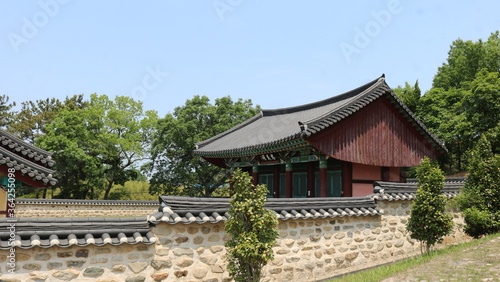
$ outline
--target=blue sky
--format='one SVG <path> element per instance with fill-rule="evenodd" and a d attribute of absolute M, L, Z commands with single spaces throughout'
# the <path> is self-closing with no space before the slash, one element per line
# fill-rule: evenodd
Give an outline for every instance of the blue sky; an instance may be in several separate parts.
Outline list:
<path fill-rule="evenodd" d="M 0 1 L 0 95 L 5 94 L 17 102 L 55 97 L 60 99 L 82 93 L 88 98 L 91 93 L 105 94 L 109 96 L 126 95 L 142 101 L 145 109 L 156 110 L 163 116 L 195 95 L 205 95 L 213 99 L 224 96 L 249 99 L 267 109 L 294 106 L 327 98 L 355 88 L 376 78 L 385 73 L 388 84 L 392 87 L 419 80 L 422 91 L 428 91 L 438 67 L 445 61 L 451 42 L 458 38 L 469 40 L 486 39 L 491 32 L 500 29 L 500 1 L 418 1 L 412 0 L 354 1 L 302 1 L 224 0 L 190 1 L 173 0 L 157 1 L 118 1 L 68 0 L 10 1 Z"/>

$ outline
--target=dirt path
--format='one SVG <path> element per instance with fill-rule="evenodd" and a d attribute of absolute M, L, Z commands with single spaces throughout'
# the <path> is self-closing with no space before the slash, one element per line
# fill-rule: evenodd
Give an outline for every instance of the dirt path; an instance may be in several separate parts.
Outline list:
<path fill-rule="evenodd" d="M 431 259 L 430 261 L 392 277 L 382 280 L 384 282 L 388 282 L 417 281 L 421 282 L 442 281 L 500 281 L 500 235 L 476 246 L 474 246 L 456 253 L 445 255 Z"/>

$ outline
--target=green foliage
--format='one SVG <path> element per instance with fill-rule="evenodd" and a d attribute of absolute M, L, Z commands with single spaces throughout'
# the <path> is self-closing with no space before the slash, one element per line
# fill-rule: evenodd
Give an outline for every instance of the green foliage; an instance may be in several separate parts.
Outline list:
<path fill-rule="evenodd" d="M 480 40 L 476 42 L 459 40 L 454 41 L 448 54 L 447 62 L 440 67 L 433 80 L 433 88 L 422 96 L 417 107 L 417 115 L 438 137 L 444 141 L 450 152 L 440 160 L 443 167 L 450 173 L 462 171 L 467 166 L 465 153 L 472 148 L 477 141 L 477 136 L 485 134 L 496 149 L 500 147 L 500 116 L 496 113 L 500 112 L 500 33 L 497 31 L 490 36 L 486 42 Z"/>
<path fill-rule="evenodd" d="M 257 114 L 261 110 L 258 106 L 254 108 L 251 101 L 239 99 L 235 102 L 229 97 L 220 98 L 215 100 L 215 104 L 211 104 L 209 98 L 205 96 L 195 96 L 191 100 L 187 100 L 184 106 L 176 107 L 173 113 L 168 114 L 158 122 L 157 134 L 153 138 L 151 150 L 152 160 L 143 167 L 143 171 L 150 175 L 151 193 L 160 193 L 166 195 L 175 195 L 180 193 L 191 196 L 210 196 L 214 190 L 226 184 L 230 174 L 227 170 L 211 164 L 194 154 L 195 144 L 212 137 L 232 127 Z"/>
<path fill-rule="evenodd" d="M 259 281 L 261 274 L 261 270 L 267 263 L 273 259 L 274 255 L 272 248 L 275 244 L 278 237 L 277 225 L 278 223 L 276 216 L 273 212 L 264 208 L 264 205 L 268 191 L 265 185 L 252 186 L 252 179 L 247 173 L 237 169 L 234 173 L 232 179 L 234 189 L 229 211 L 230 216 L 225 225 L 225 231 L 232 237 L 224 244 L 228 249 L 227 261 L 230 275 L 237 281 Z"/>
<path fill-rule="evenodd" d="M 414 205 L 412 207 L 410 217 L 407 224 L 407 228 L 410 232 L 411 238 L 421 241 L 425 244 L 427 252 L 431 248 L 429 247 L 441 241 L 442 237 L 448 234 L 452 231 L 453 224 L 451 215 L 445 213 L 446 198 L 442 193 L 445 178 L 442 171 L 436 166 L 432 164 L 430 160 L 426 156 L 416 171 L 419 184 Z"/>
<path fill-rule="evenodd" d="M 469 148 L 472 141 L 470 130 L 471 126 L 466 117 L 463 102 L 468 90 L 463 89 L 456 89 L 444 90 L 440 88 L 433 88 L 422 97 L 418 106 L 417 113 L 418 117 L 423 121 L 425 125 L 435 133 L 437 137 L 444 141 L 449 152 L 442 161 L 442 164 L 447 163 L 448 167 L 447 171 L 450 173 L 463 170 L 464 156 L 465 151 Z"/>
<path fill-rule="evenodd" d="M 474 237 L 478 237 L 500 231 L 500 155 L 493 154 L 490 143 L 485 136 L 481 137 L 474 149 L 470 152 L 469 169 L 469 174 L 466 183 L 461 192 L 461 194 L 457 199 L 460 208 L 463 212 L 465 216 L 466 227 L 465 229 L 466 233 Z"/>
<path fill-rule="evenodd" d="M 415 113 L 421 97 L 421 91 L 419 87 L 418 80 L 414 84 L 413 88 L 408 82 L 405 82 L 405 87 L 398 86 L 397 88 L 393 89 L 393 90 L 396 94 L 402 101 L 411 111 Z"/>
<path fill-rule="evenodd" d="M 479 238 L 485 235 L 489 234 L 493 234 L 499 231 L 500 229 L 499 215 L 494 215 L 485 210 L 481 210 L 476 207 L 471 207 L 473 208 L 468 208 L 463 211 L 464 217 L 466 224 L 464 230 L 467 234 L 475 238 Z"/>
<path fill-rule="evenodd" d="M 472 81 L 476 78 L 477 73 L 483 70 L 490 72 L 498 72 L 500 69 L 500 31 L 493 32 L 485 43 L 481 39 L 476 42 L 469 41 L 463 41 L 462 39 L 458 39 L 453 42 L 448 53 L 447 62 L 440 67 L 434 78 L 433 83 L 433 88 L 442 88 L 446 90 L 453 88 L 459 88 L 463 87 L 465 83 Z"/>
<path fill-rule="evenodd" d="M 38 139 L 39 146 L 47 150 L 54 152 L 53 157 L 57 163 L 55 169 L 58 173 L 59 185 L 61 189 L 60 198 L 87 198 L 96 199 L 103 191 L 106 200 L 114 184 L 124 184 L 126 181 L 136 179 L 138 175 L 135 165 L 146 157 L 145 152 L 148 147 L 157 119 L 156 112 L 152 111 L 143 112 L 141 102 L 134 101 L 131 97 L 117 96 L 113 102 L 105 95 L 100 96 L 93 94 L 86 108 L 66 108 L 59 112 L 52 123 L 46 127 L 47 133 Z"/>
<path fill-rule="evenodd" d="M 470 125 L 470 138 L 476 140 L 477 136 L 483 135 L 492 143 L 492 147 L 496 149 L 495 153 L 500 153 L 500 71 L 494 72 L 480 71 L 475 78 L 469 85 L 469 90 L 464 98 L 464 103 L 465 115 Z"/>
<path fill-rule="evenodd" d="M 26 141 L 32 144 L 35 144 L 37 138 L 45 134 L 46 132 L 46 127 L 53 122 L 57 114 L 64 109 L 82 109 L 87 106 L 88 102 L 83 99 L 83 95 L 75 95 L 71 97 L 67 97 L 63 102 L 55 98 L 48 98 L 44 100 L 26 101 L 21 103 L 21 110 L 12 114 L 13 116 L 13 122 L 8 126 L 8 131 Z"/>
<path fill-rule="evenodd" d="M 108 199 L 119 200 L 157 200 L 159 195 L 153 195 L 149 194 L 149 182 L 142 180 L 132 180 L 128 181 L 121 185 L 121 184 L 114 185 L 112 189 L 109 194 Z"/>
<path fill-rule="evenodd" d="M 5 128 L 6 126 L 11 124 L 13 119 L 13 114 L 10 110 L 17 104 L 14 102 L 9 103 L 10 98 L 6 95 L 1 95 L 0 98 L 0 128 Z"/>

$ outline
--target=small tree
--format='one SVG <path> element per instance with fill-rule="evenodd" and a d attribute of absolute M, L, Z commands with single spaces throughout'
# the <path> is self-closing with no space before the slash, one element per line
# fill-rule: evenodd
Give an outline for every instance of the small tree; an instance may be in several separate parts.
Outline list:
<path fill-rule="evenodd" d="M 500 231 L 500 155 L 493 155 L 491 145 L 487 138 L 483 135 L 478 142 L 474 149 L 470 152 L 469 161 L 469 174 L 466 183 L 461 192 L 461 194 L 457 199 L 460 208 L 463 212 L 466 225 L 465 232 L 469 235 L 476 238 Z"/>
<path fill-rule="evenodd" d="M 229 210 L 230 218 L 226 221 L 225 230 L 232 238 L 224 244 L 228 249 L 227 261 L 230 275 L 237 281 L 259 281 L 262 268 L 275 257 L 272 248 L 276 242 L 278 236 L 276 215 L 270 210 L 264 208 L 264 205 L 268 191 L 265 185 L 252 186 L 251 178 L 247 173 L 237 169 L 234 173 L 232 179 L 234 186 L 233 194 Z"/>
<path fill-rule="evenodd" d="M 442 192 L 445 179 L 441 170 L 437 166 L 433 165 L 429 159 L 425 157 L 420 166 L 416 169 L 417 177 L 419 183 L 416 195 L 415 203 L 412 207 L 410 217 L 407 224 L 407 228 L 410 232 L 411 238 L 418 240 L 425 244 L 427 253 L 431 246 L 441 241 L 443 237 L 451 232 L 453 224 L 451 216 L 445 213 L 445 207 L 446 199 Z"/>

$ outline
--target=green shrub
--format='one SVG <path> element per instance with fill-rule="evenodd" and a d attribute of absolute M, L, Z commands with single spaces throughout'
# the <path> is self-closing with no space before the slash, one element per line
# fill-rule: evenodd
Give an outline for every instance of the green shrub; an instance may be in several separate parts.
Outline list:
<path fill-rule="evenodd" d="M 491 145 L 486 137 L 482 136 L 473 150 L 469 154 L 469 174 L 465 186 L 462 188 L 461 193 L 457 199 L 460 208 L 464 213 L 466 225 L 464 231 L 469 235 L 476 238 L 500 231 L 500 155 L 493 155 Z"/>
<path fill-rule="evenodd" d="M 247 173 L 237 169 L 234 173 L 232 178 L 233 184 L 233 194 L 229 211 L 230 217 L 225 224 L 225 231 L 232 237 L 224 244 L 228 249 L 227 253 L 228 270 L 231 276 L 237 281 L 259 281 L 262 268 L 275 257 L 272 248 L 275 244 L 278 236 L 277 226 L 278 222 L 274 212 L 264 208 L 268 191 L 265 185 L 252 186 L 252 179 Z"/>
<path fill-rule="evenodd" d="M 492 234 L 500 231 L 500 222 L 498 221 L 498 217 L 484 210 L 480 210 L 476 207 L 472 207 L 465 210 L 463 212 L 465 219 L 466 224 L 465 227 L 465 232 L 469 235 L 475 238 L 479 238 L 486 234 Z"/>
<path fill-rule="evenodd" d="M 453 223 L 451 215 L 445 213 L 446 197 L 441 193 L 444 185 L 444 177 L 443 172 L 426 157 L 421 164 L 416 170 L 418 182 L 419 182 L 414 205 L 412 207 L 410 217 L 407 224 L 407 228 L 410 232 L 411 238 L 418 240 L 425 244 L 426 250 L 429 251 L 431 246 L 441 241 L 443 236 L 447 235 L 452 231 Z"/>

